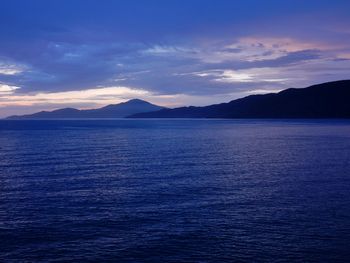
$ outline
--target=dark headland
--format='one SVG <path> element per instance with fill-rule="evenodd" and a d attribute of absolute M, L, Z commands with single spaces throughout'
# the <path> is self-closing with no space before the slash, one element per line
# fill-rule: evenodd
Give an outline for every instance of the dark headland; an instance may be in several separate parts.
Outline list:
<path fill-rule="evenodd" d="M 293 88 L 284 90 L 280 92 L 260 95 L 253 95 L 230 101 L 230 102 L 201 107 L 181 107 L 171 109 L 152 104 L 143 100 L 135 99 L 118 104 L 110 105 L 98 109 L 84 110 L 80 110 L 72 108 L 68 108 L 51 111 L 44 111 L 28 115 L 18 116 L 11 116 L 7 119 L 48 119 L 71 118 L 174 118 L 350 118 L 350 80 L 342 80 L 315 85 L 305 88 Z"/>
<path fill-rule="evenodd" d="M 294 88 L 284 90 L 278 93 L 273 93 L 261 95 L 252 95 L 225 103 L 201 107 L 183 107 L 172 109 L 164 109 L 155 112 L 141 113 L 130 116 L 132 118 L 350 118 L 350 80 L 343 80 L 315 85 L 305 88 L 296 89 Z"/>

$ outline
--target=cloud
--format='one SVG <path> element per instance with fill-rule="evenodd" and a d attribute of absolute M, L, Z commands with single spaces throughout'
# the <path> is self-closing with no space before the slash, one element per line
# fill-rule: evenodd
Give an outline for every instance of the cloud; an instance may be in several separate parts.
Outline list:
<path fill-rule="evenodd" d="M 198 51 L 193 49 L 179 46 L 170 46 L 158 45 L 154 45 L 154 46 L 150 48 L 143 51 L 141 51 L 145 54 L 156 55 L 160 56 L 161 55 L 166 55 L 164 56 L 173 55 L 171 56 L 178 55 L 184 55 L 190 53 L 195 53 Z"/>
<path fill-rule="evenodd" d="M 268 83 L 273 83 L 280 88 L 289 85 L 295 86 L 298 82 L 293 85 L 293 79 L 299 79 L 299 76 L 291 76 L 286 69 L 294 65 L 302 68 L 312 61 L 313 65 L 337 58 L 338 51 L 330 50 L 327 44 L 316 44 L 288 38 L 252 38 L 240 38 L 230 43 L 224 42 L 202 45 L 198 43 L 189 43 L 185 42 L 169 45 L 134 43 L 112 43 L 75 45 L 61 42 L 55 43 L 48 43 L 39 56 L 33 61 L 25 61 L 31 66 L 19 74 L 12 76 L 0 77 L 0 81 L 23 88 L 15 92 L 24 94 L 33 93 L 54 93 L 92 89 L 96 87 L 123 86 L 148 91 L 155 94 L 174 95 L 178 94 L 199 95 L 230 94 L 234 92 L 241 92 L 246 88 L 258 88 Z M 311 74 L 303 73 L 311 79 Z M 302 49 L 313 47 L 320 49 Z"/>
<path fill-rule="evenodd" d="M 13 94 L 15 90 L 20 89 L 20 87 L 8 85 L 6 84 L 1 84 L 0 82 L 0 99 L 2 95 L 6 95 Z"/>
<path fill-rule="evenodd" d="M 15 90 L 19 88 L 17 87 L 5 85 L 0 85 L 0 101 L 2 107 L 6 106 L 25 105 L 31 106 L 44 103 L 49 104 L 78 104 L 80 103 L 107 104 L 119 102 L 127 98 L 132 98 L 146 95 L 150 92 L 143 90 L 139 90 L 126 87 L 105 87 L 76 91 L 54 92 L 50 93 L 46 92 L 42 92 L 33 94 L 13 94 L 14 89 Z"/>
<path fill-rule="evenodd" d="M 199 72 L 194 72 L 190 74 L 200 77 L 205 77 L 206 79 L 211 78 L 211 81 L 226 83 L 260 83 L 261 85 L 272 82 L 271 83 L 275 82 L 280 84 L 280 85 L 289 80 L 289 78 L 279 78 L 282 71 L 271 68 L 250 68 L 252 69 L 232 70 L 223 70 L 219 69 Z"/>
<path fill-rule="evenodd" d="M 14 65 L 26 65 L 26 68 L 16 69 L 16 75 L 0 75 L 0 81 L 21 87 L 18 93 L 54 92 L 91 89 L 100 86 L 126 86 L 161 94 L 216 94 L 229 93 L 234 90 L 239 91 L 247 85 L 240 85 L 246 83 L 259 85 L 258 77 L 253 80 L 244 70 L 262 68 L 281 68 L 297 64 L 301 67 L 310 61 L 320 61 L 325 58 L 345 58 L 349 51 L 342 49 L 344 45 L 334 45 L 325 41 L 315 41 L 289 37 L 269 37 L 245 36 L 230 40 L 223 36 L 219 42 L 214 39 L 173 39 L 161 42 L 131 42 L 117 41 L 113 38 L 105 42 L 95 41 L 76 42 L 60 40 L 52 41 L 44 39 L 38 42 L 33 42 L 24 47 L 20 46 L 20 52 L 15 52 L 11 48 L 7 53 L 1 54 L 6 48 L 0 51 L 0 55 L 12 55 L 5 59 L 15 61 Z M 220 78 L 210 75 L 203 76 L 190 74 L 194 72 L 205 72 L 212 70 L 221 70 L 225 74 Z M 264 76 L 260 74 L 261 79 L 260 84 L 286 79 L 282 76 Z M 283 71 L 275 69 L 276 72 Z"/>
<path fill-rule="evenodd" d="M 3 62 L 0 61 L 0 75 L 16 75 L 22 73 L 24 70 L 23 66 L 20 66 L 15 64 Z"/>

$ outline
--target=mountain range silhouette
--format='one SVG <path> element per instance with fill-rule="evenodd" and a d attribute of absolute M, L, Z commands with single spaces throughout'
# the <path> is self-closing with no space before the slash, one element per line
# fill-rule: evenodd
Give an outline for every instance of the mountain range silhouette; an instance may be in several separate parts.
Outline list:
<path fill-rule="evenodd" d="M 201 107 L 196 107 L 192 106 L 175 108 L 171 109 L 149 103 L 149 102 L 138 99 L 133 99 L 119 104 L 109 105 L 98 109 L 84 110 L 80 110 L 72 108 L 67 108 L 50 111 L 44 111 L 28 115 L 16 116 L 11 116 L 7 119 L 48 119 L 71 118 L 350 118 L 350 80 L 342 80 L 315 85 L 305 88 L 290 88 L 277 93 L 272 93 L 260 95 L 252 95 L 239 99 L 224 103 Z"/>

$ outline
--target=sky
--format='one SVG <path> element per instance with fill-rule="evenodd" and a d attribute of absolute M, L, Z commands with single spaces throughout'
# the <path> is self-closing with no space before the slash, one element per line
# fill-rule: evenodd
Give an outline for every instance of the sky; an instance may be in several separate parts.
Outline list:
<path fill-rule="evenodd" d="M 253 94 L 275 92 L 291 87 L 300 88 L 319 83 L 350 78 L 350 1 L 346 0 L 234 0 L 102 0 L 0 0 L 0 117 L 16 114 L 22 114 L 67 107 L 73 107 L 81 109 L 96 108 L 134 98 L 138 98 L 169 107 L 188 105 L 205 105 L 227 101 Z"/>

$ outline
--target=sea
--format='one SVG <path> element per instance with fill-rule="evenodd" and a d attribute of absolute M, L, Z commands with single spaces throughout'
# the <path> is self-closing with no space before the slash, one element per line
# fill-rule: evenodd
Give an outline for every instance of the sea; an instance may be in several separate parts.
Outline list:
<path fill-rule="evenodd" d="M 139 119 L 107 119 L 97 120 L 0 120 L 0 262 L 253 262 L 350 262 L 350 120 L 277 120 Z"/>

